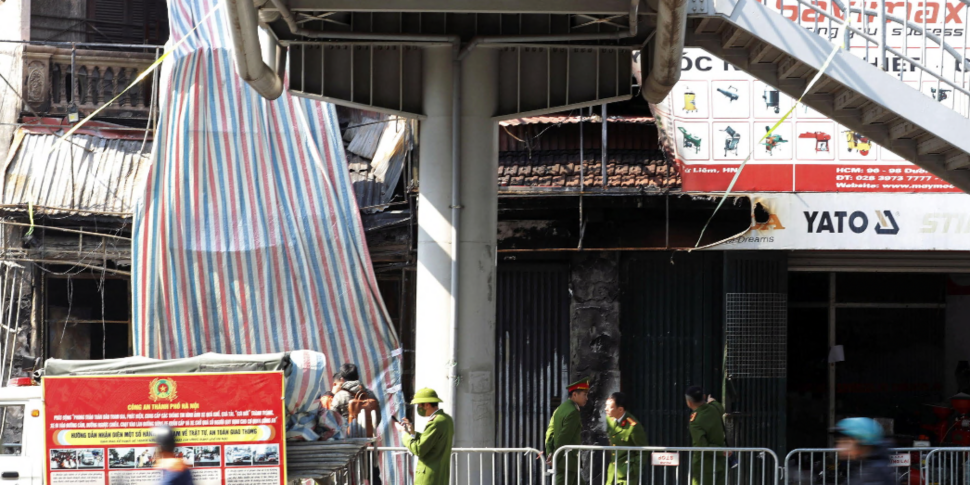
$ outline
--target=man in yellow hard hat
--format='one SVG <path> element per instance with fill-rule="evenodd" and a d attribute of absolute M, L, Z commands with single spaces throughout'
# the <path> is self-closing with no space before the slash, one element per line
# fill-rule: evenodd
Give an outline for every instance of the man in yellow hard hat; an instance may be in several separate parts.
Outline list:
<path fill-rule="evenodd" d="M 450 461 L 454 432 L 454 423 L 452 418 L 439 409 L 438 403 L 442 402 L 435 391 L 429 388 L 424 388 L 417 391 L 411 403 L 417 407 L 417 414 L 422 417 L 430 417 L 424 431 L 419 433 L 414 431 L 412 424 L 406 419 L 394 423 L 403 436 L 403 442 L 408 451 L 419 459 L 415 475 L 414 485 L 448 485 L 450 477 Z"/>
<path fill-rule="evenodd" d="M 552 464 L 554 455 L 559 448 L 566 446 L 582 444 L 581 436 L 582 424 L 580 412 L 580 408 L 587 404 L 589 387 L 589 379 L 585 378 L 571 384 L 566 388 L 570 398 L 563 402 L 555 411 L 549 423 L 545 438 L 545 452 L 547 459 L 547 463 Z M 578 485 L 581 481 L 579 451 L 567 451 L 555 459 L 555 485 Z"/>

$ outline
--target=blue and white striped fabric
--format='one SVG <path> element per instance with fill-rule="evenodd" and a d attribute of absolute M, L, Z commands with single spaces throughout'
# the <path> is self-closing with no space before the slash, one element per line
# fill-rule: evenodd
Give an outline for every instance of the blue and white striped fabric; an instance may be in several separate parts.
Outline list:
<path fill-rule="evenodd" d="M 285 386 L 286 409 L 287 413 L 286 430 L 287 439 L 298 437 L 308 441 L 316 441 L 321 437 L 314 431 L 321 408 L 320 396 L 329 389 L 328 384 L 331 376 L 328 375 L 326 358 L 322 353 L 304 350 L 300 350 L 289 353 L 291 364 L 286 375 Z"/>
<path fill-rule="evenodd" d="M 161 115 L 146 193 L 135 212 L 133 285 L 135 354 L 158 358 L 180 358 L 211 352 L 250 354 L 305 349 L 323 352 L 332 367 L 352 361 L 382 404 L 384 445 L 398 445 L 398 433 L 388 432 L 391 415 L 403 415 L 404 400 L 400 394 L 401 362 L 399 343 L 378 293 L 332 105 L 288 96 L 270 102 L 262 98 L 236 75 L 225 9 L 209 16 L 220 0 L 169 0 L 171 46 L 189 36 L 163 64 Z"/>

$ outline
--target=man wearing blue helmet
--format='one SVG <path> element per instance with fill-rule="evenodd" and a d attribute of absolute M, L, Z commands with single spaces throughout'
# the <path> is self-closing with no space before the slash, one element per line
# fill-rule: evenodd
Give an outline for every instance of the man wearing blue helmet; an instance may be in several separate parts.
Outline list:
<path fill-rule="evenodd" d="M 840 457 L 859 463 L 861 466 L 850 467 L 850 475 L 846 483 L 857 485 L 894 485 L 895 481 L 890 465 L 890 461 L 881 425 L 869 418 L 848 418 L 840 421 L 832 431 L 837 437 L 837 445 Z"/>
<path fill-rule="evenodd" d="M 175 454 L 176 442 L 176 432 L 166 424 L 152 429 L 152 435 L 156 445 L 155 456 L 155 468 L 161 470 L 162 475 L 158 485 L 194 485 L 193 477 L 190 469 L 184 460 Z"/>

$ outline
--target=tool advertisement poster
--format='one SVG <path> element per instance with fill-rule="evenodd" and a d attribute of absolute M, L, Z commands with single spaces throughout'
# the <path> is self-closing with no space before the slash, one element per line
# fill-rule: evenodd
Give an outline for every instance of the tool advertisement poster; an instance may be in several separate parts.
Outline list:
<path fill-rule="evenodd" d="M 151 431 L 153 427 L 167 424 L 175 429 L 177 436 L 176 454 L 187 462 L 197 485 L 285 485 L 283 374 L 278 372 L 251 373 L 44 377 L 47 467 L 48 485 L 156 485 L 161 477 L 161 471 L 155 468 L 156 452 Z"/>
<path fill-rule="evenodd" d="M 802 104 L 766 140 L 758 141 L 793 105 L 794 99 L 701 49 L 688 47 L 683 54 L 681 79 L 663 103 L 651 106 L 657 120 L 662 145 L 668 156 L 676 161 L 681 171 L 684 191 L 712 192 L 724 191 L 747 156 L 752 155 L 733 190 L 744 192 L 959 192 L 953 186 L 874 143 L 867 137 L 835 122 Z M 963 56 L 967 49 L 966 26 L 970 10 L 961 2 L 953 0 L 947 2 L 912 2 L 902 9 L 903 3 L 890 4 L 891 16 L 913 22 L 940 36 L 956 52 Z M 921 29 L 904 29 L 900 24 L 891 24 L 886 33 L 888 44 L 937 71 L 942 70 L 948 79 L 962 80 L 966 87 L 970 78 L 955 60 L 921 35 Z M 963 113 L 970 109 L 970 102 L 965 95 L 890 54 L 885 63 L 891 76 L 921 91 L 929 98 Z M 798 8 L 794 2 L 778 3 L 775 8 L 791 20 L 798 19 L 803 27 L 836 42 L 845 35 L 844 28 L 807 8 Z M 878 61 L 878 50 L 870 46 L 859 35 L 850 35 L 851 51 L 875 65 Z M 854 26 L 876 36 L 880 27 L 871 23 L 873 19 L 854 14 Z M 817 2 L 818 7 L 842 19 L 845 13 L 825 2 Z"/>

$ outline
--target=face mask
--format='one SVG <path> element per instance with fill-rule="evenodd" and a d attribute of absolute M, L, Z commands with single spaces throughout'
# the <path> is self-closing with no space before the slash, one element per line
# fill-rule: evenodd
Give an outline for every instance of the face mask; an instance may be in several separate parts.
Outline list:
<path fill-rule="evenodd" d="M 417 408 L 417 414 L 421 417 L 426 417 L 427 414 L 426 409 L 426 408 L 422 406 L 421 406 Z"/>

